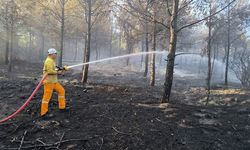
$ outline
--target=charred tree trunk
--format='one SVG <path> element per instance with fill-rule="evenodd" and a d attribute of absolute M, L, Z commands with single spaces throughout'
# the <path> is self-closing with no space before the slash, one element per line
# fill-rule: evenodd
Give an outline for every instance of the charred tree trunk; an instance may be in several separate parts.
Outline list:
<path fill-rule="evenodd" d="M 122 49 L 121 47 L 122 39 L 122 34 L 120 32 L 119 37 L 119 41 L 118 45 L 119 49 L 119 55 L 122 55 L 122 51 L 121 53 Z"/>
<path fill-rule="evenodd" d="M 98 46 L 97 37 L 95 35 L 95 44 L 96 58 L 94 59 L 98 60 L 99 58 Z"/>
<path fill-rule="evenodd" d="M 144 44 L 145 44 L 144 40 L 144 36 L 143 35 L 141 42 L 141 52 L 144 52 Z M 141 59 L 141 68 L 143 65 L 143 60 L 144 56 L 142 54 Z"/>
<path fill-rule="evenodd" d="M 60 43 L 60 51 L 59 64 L 57 65 L 62 66 L 63 55 L 64 45 L 64 37 L 65 23 L 65 0 L 61 0 L 62 4 L 61 17 L 61 33 L 60 38 L 61 36 Z"/>
<path fill-rule="evenodd" d="M 90 60 L 90 52 L 91 44 L 90 46 L 91 42 L 91 17 L 92 7 L 91 0 L 88 0 L 88 28 L 87 47 L 85 55 L 85 62 L 89 62 Z M 85 84 L 87 83 L 88 76 L 88 72 L 89 66 L 88 64 L 84 66 L 82 79 L 82 83 Z"/>
<path fill-rule="evenodd" d="M 10 32 L 9 25 L 7 22 L 6 29 L 6 43 L 5 58 L 5 64 L 8 65 L 9 61 L 9 46 L 10 42 L 9 44 L 10 38 Z"/>
<path fill-rule="evenodd" d="M 215 67 L 216 54 L 216 50 L 217 49 L 213 48 L 214 52 L 213 50 L 213 60 L 211 55 L 211 79 L 213 74 L 214 72 L 214 67 L 215 69 L 214 65 Z M 211 51 L 210 53 L 212 53 Z M 212 49 L 212 48 L 211 47 L 211 49 Z"/>
<path fill-rule="evenodd" d="M 127 38 L 127 46 L 128 54 L 131 54 L 132 50 L 132 46 L 131 43 L 130 38 Z M 127 57 L 126 65 L 128 66 L 129 65 L 129 61 L 130 61 L 129 57 Z"/>
<path fill-rule="evenodd" d="M 113 46 L 112 42 L 113 44 L 113 26 L 111 25 L 110 39 L 110 46 L 109 57 L 112 57 L 112 52 Z"/>
<path fill-rule="evenodd" d="M 212 76 L 211 67 L 211 42 L 212 38 L 211 40 L 212 28 L 212 24 L 211 19 L 213 18 L 209 17 L 208 20 L 208 26 L 209 30 L 208 35 L 207 53 L 208 61 L 208 65 L 207 80 L 207 97 L 206 106 L 208 103 L 210 98 L 211 82 L 211 74 Z M 210 2 L 210 16 L 212 13 L 212 7 Z"/>
<path fill-rule="evenodd" d="M 164 87 L 164 91 L 162 101 L 162 103 L 165 103 L 169 101 L 170 99 L 171 92 L 173 80 L 174 67 L 175 61 L 175 57 L 177 41 L 177 26 L 178 12 L 179 0 L 173 0 L 173 2 L 172 13 L 170 23 L 171 21 L 170 30 L 170 38 L 169 47 L 168 60 L 166 70 L 165 80 Z"/>
<path fill-rule="evenodd" d="M 96 51 L 96 56 L 95 60 L 98 60 L 99 58 L 99 54 L 97 44 L 96 45 L 95 49 Z"/>
<path fill-rule="evenodd" d="M 32 55 L 33 57 L 32 52 L 32 33 L 31 28 L 30 26 L 29 35 L 29 50 L 28 48 L 29 52 L 29 56 L 28 54 L 29 57 L 29 60 L 32 61 Z"/>
<path fill-rule="evenodd" d="M 7 4 L 6 6 L 5 10 L 6 9 L 5 13 L 6 21 L 6 42 L 5 57 L 5 65 L 8 65 L 9 61 L 8 57 L 9 55 L 9 48 L 10 34 L 10 29 L 8 21 L 9 22 L 8 14 L 9 12 L 9 7 Z"/>
<path fill-rule="evenodd" d="M 149 62 L 148 64 L 149 60 L 149 57 L 147 53 L 145 56 L 145 66 L 144 77 L 147 77 L 148 71 L 148 66 Z M 145 46 L 145 52 L 148 52 L 149 50 L 149 39 L 148 30 L 146 26 L 146 30 L 147 34 L 146 32 L 145 44 L 146 48 Z"/>
<path fill-rule="evenodd" d="M 84 37 L 84 44 L 83 57 L 83 63 L 87 62 L 86 61 L 86 57 L 85 57 L 87 50 L 87 45 L 88 41 L 87 38 L 87 34 L 85 34 Z M 86 66 L 82 66 L 82 73 L 84 71 L 84 67 Z"/>
<path fill-rule="evenodd" d="M 149 50 L 149 40 L 148 25 L 148 21 L 145 21 L 145 28 L 146 32 L 145 39 L 145 52 L 148 52 Z M 145 55 L 145 66 L 144 77 L 147 77 L 148 73 L 148 66 L 149 56 L 147 55 Z M 148 12 L 148 3 L 146 9 L 146 15 Z"/>
<path fill-rule="evenodd" d="M 201 74 L 201 67 L 202 63 L 202 59 L 201 57 L 199 61 L 198 74 Z"/>
<path fill-rule="evenodd" d="M 44 56 L 44 52 L 45 42 L 45 38 L 43 34 L 41 32 L 41 44 L 40 57 L 40 61 L 43 62 Z"/>
<path fill-rule="evenodd" d="M 151 56 L 152 60 L 151 58 L 151 68 L 150 81 L 150 85 L 153 86 L 155 85 L 155 57 L 156 57 L 154 52 Z M 157 37 L 156 28 L 156 20 L 154 19 L 153 32 L 153 44 L 152 51 L 156 51 L 156 35 Z M 157 16 L 156 15 L 156 9 L 155 12 L 154 18 Z"/>
<path fill-rule="evenodd" d="M 226 61 L 225 65 L 226 63 L 225 70 L 225 85 L 228 85 L 228 73 L 229 63 L 230 49 L 231 45 L 230 40 L 230 33 L 231 27 L 230 12 L 230 6 L 228 6 L 228 17 L 227 15 L 228 21 L 228 28 L 227 33 L 228 31 L 227 35 L 228 33 L 227 38 L 228 38 L 227 41 L 228 42 L 227 45 L 226 57 Z"/>
<path fill-rule="evenodd" d="M 159 62 L 159 66 L 161 67 L 163 63 L 163 57 L 164 56 L 160 55 Z"/>
<path fill-rule="evenodd" d="M 76 37 L 75 42 L 75 52 L 74 61 L 78 60 L 77 59 L 78 51 L 78 39 Z"/>
<path fill-rule="evenodd" d="M 12 6 L 12 7 L 10 18 L 11 22 L 10 25 L 11 23 L 10 32 L 10 49 L 8 57 L 9 62 L 8 60 L 8 72 L 12 72 L 13 54 L 13 48 L 14 32 L 14 6 Z M 12 5 L 14 5 L 14 1 L 12 1 Z"/>

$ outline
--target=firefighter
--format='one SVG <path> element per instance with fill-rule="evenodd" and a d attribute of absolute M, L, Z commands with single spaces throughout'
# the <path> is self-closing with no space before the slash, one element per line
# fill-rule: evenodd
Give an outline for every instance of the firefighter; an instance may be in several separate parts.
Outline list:
<path fill-rule="evenodd" d="M 54 90 L 57 92 L 58 96 L 58 101 L 59 109 L 61 110 L 65 110 L 66 108 L 65 90 L 62 85 L 58 82 L 58 75 L 62 74 L 64 70 L 68 70 L 67 66 L 60 68 L 56 66 L 57 51 L 53 48 L 50 48 L 48 51 L 48 56 L 45 61 L 44 64 L 43 70 L 43 74 L 47 74 L 48 76 L 44 82 L 44 94 L 42 99 L 41 108 L 41 113 L 40 111 L 41 116 L 45 116 L 47 114 L 48 110 L 49 103 L 52 96 Z"/>

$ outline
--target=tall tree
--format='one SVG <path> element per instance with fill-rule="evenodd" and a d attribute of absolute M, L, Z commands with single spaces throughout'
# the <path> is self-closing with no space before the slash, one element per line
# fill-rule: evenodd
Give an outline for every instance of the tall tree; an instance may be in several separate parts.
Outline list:
<path fill-rule="evenodd" d="M 87 38 L 87 48 L 86 48 L 84 61 L 87 62 L 91 61 L 90 60 L 90 52 L 91 44 L 90 46 L 91 42 L 91 27 L 92 23 L 91 25 L 92 13 L 92 0 L 87 0 L 88 8 L 88 16 L 87 14 L 88 18 L 87 21 L 88 25 Z M 84 66 L 83 71 L 82 82 L 83 84 L 87 83 L 88 73 L 89 68 L 89 64 L 88 64 Z"/>
<path fill-rule="evenodd" d="M 93 26 L 97 24 L 96 23 L 100 22 L 109 15 L 110 11 L 108 5 L 109 7 L 110 0 L 79 0 L 79 2 L 81 6 L 83 9 L 82 11 L 83 17 L 87 24 L 87 35 L 84 36 L 86 36 L 84 54 L 84 61 L 85 63 L 90 61 L 91 47 L 91 38 Z M 82 78 L 81 82 L 84 84 L 86 84 L 88 79 L 89 65 L 87 64 L 88 65 L 84 65 L 82 69 L 83 70 L 82 74 Z"/>
<path fill-rule="evenodd" d="M 12 72 L 13 60 L 13 49 L 14 39 L 15 39 L 14 37 L 16 24 L 19 18 L 18 17 L 18 6 L 16 2 L 17 1 L 11 0 L 10 0 L 7 7 L 9 7 L 9 17 L 8 21 L 9 21 L 8 23 L 10 24 L 8 28 L 10 28 L 6 31 L 8 32 L 7 34 L 9 38 L 9 43 L 8 41 L 9 46 L 8 59 L 8 72 Z"/>
<path fill-rule="evenodd" d="M 154 5 L 153 8 L 154 14 L 153 29 L 153 39 L 152 50 L 153 52 L 156 51 L 156 39 L 157 33 L 156 28 L 157 28 L 156 24 L 157 26 L 156 21 L 156 16 L 157 12 L 155 11 L 157 11 L 156 4 L 152 4 Z M 153 53 L 151 56 L 151 65 L 150 80 L 150 85 L 153 86 L 155 85 L 155 61 L 156 57 L 155 55 L 157 54 Z"/>
<path fill-rule="evenodd" d="M 158 2 L 159 4 L 159 8 L 164 7 L 165 7 L 166 12 L 165 19 L 164 18 L 160 18 L 156 20 L 156 23 L 160 25 L 169 31 L 169 35 L 166 36 L 169 41 L 167 48 L 168 48 L 167 64 L 166 69 L 166 73 L 164 85 L 164 90 L 162 100 L 163 103 L 168 102 L 170 99 L 171 92 L 173 80 L 174 67 L 175 57 L 177 45 L 177 37 L 178 33 L 179 33 L 185 29 L 188 28 L 192 27 L 199 23 L 203 22 L 209 18 L 209 17 L 214 16 L 220 13 L 221 12 L 234 2 L 237 0 L 233 0 L 227 5 L 222 7 L 221 9 L 214 13 L 209 16 L 209 15 L 202 18 L 201 17 L 200 15 L 195 16 L 196 20 L 191 21 L 187 19 L 185 19 L 185 12 L 186 8 L 189 8 L 189 6 L 193 6 L 197 5 L 199 7 L 203 7 L 196 4 L 197 2 L 198 4 L 202 1 L 194 0 L 185 0 L 181 1 L 177 0 L 169 0 L 171 1 Z M 126 11 L 126 12 L 131 14 L 132 16 L 144 19 L 148 21 L 153 22 L 154 20 L 152 16 L 152 14 L 145 14 L 145 11 L 140 10 L 136 5 L 133 5 L 131 1 L 128 1 L 129 7 L 133 9 L 128 11 L 127 7 L 122 8 Z"/>
<path fill-rule="evenodd" d="M 184 29 L 191 27 L 212 17 L 218 14 L 224 10 L 236 0 L 233 0 L 225 6 L 223 7 L 219 10 L 201 19 L 196 20 L 190 23 L 186 23 L 186 25 L 183 25 L 177 29 L 177 24 L 178 14 L 180 11 L 188 6 L 192 0 L 191 0 L 188 2 L 184 3 L 184 4 L 182 7 L 178 8 L 179 2 L 179 0 L 172 0 L 172 13 L 169 14 L 171 14 L 170 29 L 170 38 L 168 56 L 165 81 L 164 86 L 164 90 L 163 95 L 162 102 L 166 102 L 170 100 L 170 97 L 173 79 L 174 67 L 175 56 L 177 40 L 177 34 Z M 208 71 L 211 72 L 211 71 L 212 70 Z"/>
<path fill-rule="evenodd" d="M 5 22 L 6 36 L 6 43 L 5 58 L 5 64 L 7 65 L 9 62 L 9 48 L 10 34 L 9 35 L 10 30 L 9 27 L 10 29 L 9 24 L 9 15 L 8 17 L 9 12 L 9 8 L 8 4 L 5 4 L 5 10 L 6 8 L 5 14 L 5 18 L 4 16 L 5 21 L 3 22 Z"/>
<path fill-rule="evenodd" d="M 230 4 L 228 7 L 227 18 L 228 21 L 227 25 L 228 23 L 227 28 L 227 44 L 226 59 L 225 74 L 225 85 L 228 85 L 228 76 L 229 62 L 230 52 L 231 42 L 230 35 L 231 29 L 231 25 L 230 10 Z"/>
<path fill-rule="evenodd" d="M 10 40 L 10 16 L 11 12 L 10 5 L 10 1 L 1 1 L 2 8 L 1 6 L 0 9 L 1 7 L 0 20 L 3 25 L 5 32 L 5 58 L 4 56 L 5 60 L 5 64 L 8 65 L 9 61 L 9 50 L 10 42 L 9 44 Z"/>
<path fill-rule="evenodd" d="M 10 14 L 10 50 L 8 56 L 8 72 L 11 72 L 12 71 L 13 55 L 13 48 L 14 32 L 14 25 L 16 9 L 17 7 L 15 2 L 13 1 L 15 0 L 11 0 L 10 7 L 10 11 L 11 9 Z"/>
<path fill-rule="evenodd" d="M 55 1 L 45 0 L 38 0 L 34 1 L 37 2 L 42 8 L 47 10 L 49 13 L 58 23 L 53 23 L 56 28 L 57 28 L 57 24 L 59 23 L 60 27 L 59 28 L 60 30 L 58 34 L 59 34 L 60 40 L 60 46 L 58 64 L 60 66 L 62 66 L 63 58 L 64 43 L 65 31 L 65 26 L 66 14 L 65 9 L 66 11 L 66 5 L 71 1 L 67 0 L 59 0 Z"/>
<path fill-rule="evenodd" d="M 208 65 L 207 80 L 207 101 L 206 103 L 208 104 L 210 97 L 211 81 L 212 72 L 211 61 L 211 49 L 212 45 L 211 47 L 212 42 L 211 44 L 212 38 L 212 16 L 211 18 L 212 10 L 212 2 L 209 2 L 209 16 L 207 24 L 209 32 L 208 30 L 208 38 L 207 49 Z"/>
<path fill-rule="evenodd" d="M 167 61 L 166 73 L 165 77 L 164 90 L 162 101 L 164 103 L 168 101 L 169 101 L 170 97 L 171 91 L 172 86 L 174 69 L 175 62 L 175 58 L 177 39 L 177 24 L 178 14 L 179 4 L 179 0 L 173 0 L 172 3 L 173 6 L 172 7 L 170 30 L 170 38 L 168 54 Z"/>
<path fill-rule="evenodd" d="M 145 20 L 145 33 L 146 31 L 145 36 L 145 52 L 148 52 L 149 50 L 149 33 L 148 20 Z M 148 67 L 149 55 L 145 55 L 145 64 L 144 77 L 147 77 L 148 71 Z M 149 1 L 147 0 L 146 3 L 146 8 L 145 12 L 147 16 L 148 13 L 149 5 Z"/>
<path fill-rule="evenodd" d="M 61 24 L 61 28 L 60 41 L 60 55 L 59 64 L 57 65 L 62 66 L 63 57 L 64 43 L 64 39 L 65 23 L 65 6 L 68 0 L 60 0 L 59 3 L 60 1 L 61 11 L 61 16 L 60 14 L 61 22 L 60 20 Z"/>

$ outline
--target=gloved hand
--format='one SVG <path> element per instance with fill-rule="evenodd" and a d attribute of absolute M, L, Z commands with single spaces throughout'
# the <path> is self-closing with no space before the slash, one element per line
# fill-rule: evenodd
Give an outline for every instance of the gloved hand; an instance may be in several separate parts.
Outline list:
<path fill-rule="evenodd" d="M 69 70 L 68 66 L 64 66 L 62 67 L 56 66 L 57 71 L 68 71 Z"/>
<path fill-rule="evenodd" d="M 62 70 L 58 70 L 57 73 L 58 75 L 62 75 L 63 73 L 63 71 Z"/>

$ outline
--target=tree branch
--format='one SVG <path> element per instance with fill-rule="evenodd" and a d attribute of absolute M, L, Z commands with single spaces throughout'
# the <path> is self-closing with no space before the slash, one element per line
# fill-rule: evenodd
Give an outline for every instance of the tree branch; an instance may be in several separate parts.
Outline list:
<path fill-rule="evenodd" d="M 167 9 L 170 16 L 172 16 L 172 13 L 171 13 L 168 0 L 166 0 L 167 2 L 166 1 L 167 5 Z"/>
<path fill-rule="evenodd" d="M 234 0 L 232 1 L 227 5 L 220 10 L 202 19 L 198 20 L 194 22 L 184 26 L 177 30 L 177 33 L 186 28 L 192 26 L 201 22 L 208 19 L 209 18 L 214 16 L 226 9 L 226 8 L 236 1 L 237 0 Z"/>
<path fill-rule="evenodd" d="M 128 13 L 135 17 L 144 19 L 144 20 L 152 22 L 156 21 L 156 23 L 161 25 L 168 29 L 170 29 L 170 27 L 162 22 L 158 21 L 159 20 L 154 20 L 152 16 L 146 14 L 141 12 L 142 11 L 137 10 L 136 8 L 131 5 L 128 6 L 137 12 L 138 13 L 142 15 L 137 15 L 131 12 L 131 11 L 117 3 L 113 2 L 114 4 L 124 10 Z"/>
<path fill-rule="evenodd" d="M 195 0 L 191 0 L 188 2 L 186 2 L 186 4 L 180 8 L 179 8 L 178 12 L 179 12 L 190 4 Z"/>

